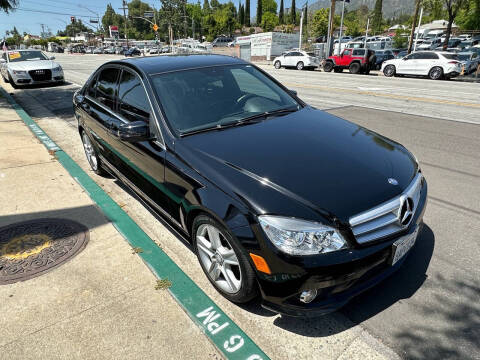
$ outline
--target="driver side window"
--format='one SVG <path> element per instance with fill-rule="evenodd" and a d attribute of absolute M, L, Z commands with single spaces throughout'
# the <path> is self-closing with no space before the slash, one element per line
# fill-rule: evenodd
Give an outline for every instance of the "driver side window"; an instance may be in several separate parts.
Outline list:
<path fill-rule="evenodd" d="M 256 95 L 267 98 L 278 102 L 282 99 L 275 93 L 264 83 L 251 74 L 242 69 L 236 68 L 238 69 L 232 69 L 231 72 L 238 86 L 243 93 Z M 252 93 L 252 87 L 255 90 Z M 248 88 L 248 93 L 246 92 Z"/>
<path fill-rule="evenodd" d="M 351 51 L 349 50 L 345 50 L 343 54 L 344 56 L 348 56 L 351 55 Z"/>

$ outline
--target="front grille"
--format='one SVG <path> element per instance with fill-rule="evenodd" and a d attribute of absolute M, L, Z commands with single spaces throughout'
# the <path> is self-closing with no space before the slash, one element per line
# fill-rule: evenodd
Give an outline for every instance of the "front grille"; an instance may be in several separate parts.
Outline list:
<path fill-rule="evenodd" d="M 29 71 L 29 75 L 31 76 L 34 81 L 46 81 L 51 80 L 52 76 L 51 71 L 52 70 L 46 69 L 39 70 L 41 69 L 37 70 L 33 70 Z"/>
<path fill-rule="evenodd" d="M 363 244 L 394 234 L 403 230 L 408 227 L 417 209 L 421 193 L 423 175 L 419 173 L 404 192 L 399 196 L 372 209 L 354 216 L 350 218 L 349 222 L 356 239 L 358 243 Z"/>

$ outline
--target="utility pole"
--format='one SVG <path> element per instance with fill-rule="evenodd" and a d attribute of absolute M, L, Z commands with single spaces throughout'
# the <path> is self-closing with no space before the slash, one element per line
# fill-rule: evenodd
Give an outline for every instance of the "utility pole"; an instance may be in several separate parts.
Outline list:
<path fill-rule="evenodd" d="M 409 54 L 411 53 L 413 42 L 415 31 L 415 26 L 417 22 L 418 14 L 419 14 L 420 6 L 422 0 L 416 0 L 415 10 L 414 17 L 412 23 L 412 27 L 411 31 L 409 44 L 407 52 Z"/>
<path fill-rule="evenodd" d="M 328 34 L 326 35 L 328 36 L 327 43 L 327 58 L 329 57 L 331 53 L 333 36 L 334 28 L 334 20 L 335 10 L 336 0 L 331 0 L 331 4 L 329 18 Z"/>
<path fill-rule="evenodd" d="M 301 12 L 300 25 L 300 29 L 299 46 L 299 50 L 301 50 L 302 44 L 302 39 L 303 23 L 304 13 L 304 9 L 302 6 Z"/>
<path fill-rule="evenodd" d="M 122 5 L 123 5 L 121 9 L 122 9 L 124 14 L 125 32 L 126 44 L 127 48 L 129 47 L 128 40 L 127 22 L 127 19 L 126 10 L 128 10 L 128 8 L 126 0 L 122 0 Z"/>
<path fill-rule="evenodd" d="M 344 16 L 345 6 L 345 0 L 342 1 L 343 5 L 342 8 L 341 21 L 340 28 L 339 39 L 339 43 L 338 54 L 339 56 L 341 51 L 342 37 Z"/>
<path fill-rule="evenodd" d="M 419 33 L 422 20 L 423 14 L 423 7 L 422 7 L 420 12 L 420 16 L 419 21 L 417 28 L 415 42 L 414 46 L 414 50 L 412 51 L 416 51 L 416 48 L 418 40 Z"/>

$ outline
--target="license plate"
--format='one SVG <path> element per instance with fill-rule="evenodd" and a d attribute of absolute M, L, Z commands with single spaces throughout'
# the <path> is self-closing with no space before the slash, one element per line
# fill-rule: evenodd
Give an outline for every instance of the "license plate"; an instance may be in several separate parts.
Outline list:
<path fill-rule="evenodd" d="M 418 226 L 414 232 L 405 236 L 394 242 L 392 246 L 392 250 L 393 254 L 391 264 L 393 266 L 399 260 L 404 257 L 407 252 L 412 248 L 415 243 L 418 233 Z"/>

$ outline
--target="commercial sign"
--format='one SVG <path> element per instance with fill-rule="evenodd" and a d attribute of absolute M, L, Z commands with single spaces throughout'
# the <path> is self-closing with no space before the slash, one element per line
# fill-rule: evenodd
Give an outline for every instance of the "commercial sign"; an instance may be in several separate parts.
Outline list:
<path fill-rule="evenodd" d="M 119 36 L 118 26 L 116 26 L 110 25 L 109 28 L 110 37 L 114 38 L 118 38 Z"/>

